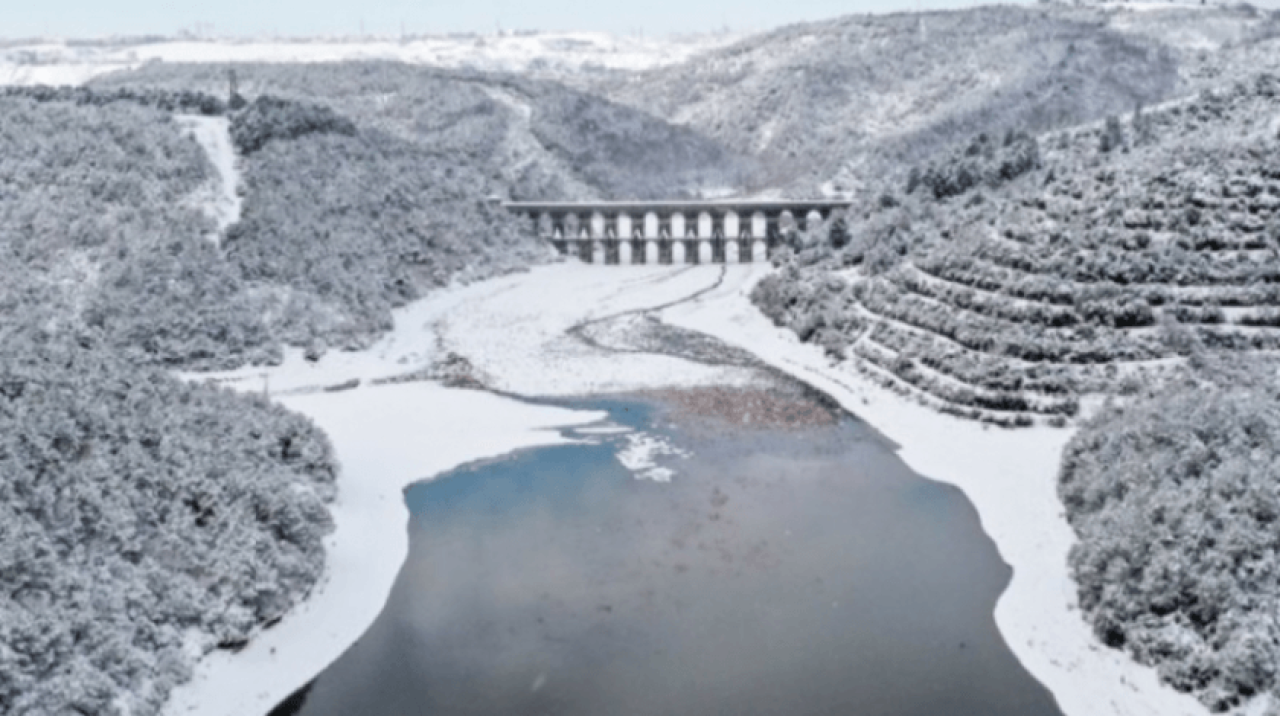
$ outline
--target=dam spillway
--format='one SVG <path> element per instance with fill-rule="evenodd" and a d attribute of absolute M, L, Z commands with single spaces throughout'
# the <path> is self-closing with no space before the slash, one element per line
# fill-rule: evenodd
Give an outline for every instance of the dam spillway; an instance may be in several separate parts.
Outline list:
<path fill-rule="evenodd" d="M 740 200 L 551 202 L 504 202 L 505 209 L 529 218 L 536 225 L 539 236 L 553 244 L 562 253 L 595 264 L 687 264 L 765 262 L 790 229 L 803 230 L 825 222 L 834 212 L 848 209 L 849 200 Z"/>

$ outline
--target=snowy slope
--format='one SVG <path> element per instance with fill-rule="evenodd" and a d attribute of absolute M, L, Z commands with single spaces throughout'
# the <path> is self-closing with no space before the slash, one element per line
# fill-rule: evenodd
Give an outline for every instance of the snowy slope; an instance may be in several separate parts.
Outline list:
<path fill-rule="evenodd" d="M 179 115 L 175 118 L 183 128 L 193 136 L 205 151 L 216 172 L 209 185 L 197 199 L 207 214 L 216 222 L 217 232 L 212 238 L 215 244 L 220 242 L 221 233 L 240 219 L 242 201 L 238 192 L 240 181 L 235 159 L 235 154 L 229 131 L 229 120 L 225 117 L 216 117 L 192 115 Z"/>
<path fill-rule="evenodd" d="M 950 142 L 967 141 L 982 131 L 1000 135 L 1009 128 L 1039 130 L 1088 121 L 1165 99 L 1177 90 L 1177 66 L 1153 37 L 1127 34 L 1109 27 L 1106 11 L 1052 4 L 1034 6 L 992 5 L 945 12 L 851 15 L 826 21 L 787 26 L 696 57 L 687 62 L 596 83 L 593 89 L 610 99 L 644 109 L 760 159 L 769 170 L 760 178 L 767 187 L 789 187 L 794 194 L 811 194 L 821 183 L 837 178 L 836 191 L 857 192 L 890 169 L 919 162 Z"/>

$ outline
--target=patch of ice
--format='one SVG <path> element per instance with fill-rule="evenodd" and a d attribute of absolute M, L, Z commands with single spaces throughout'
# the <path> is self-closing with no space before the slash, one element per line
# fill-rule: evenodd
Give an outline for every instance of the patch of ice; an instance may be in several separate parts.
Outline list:
<path fill-rule="evenodd" d="M 585 435 L 612 435 L 623 434 L 633 432 L 632 428 L 626 426 L 614 424 L 608 424 L 599 426 L 578 428 L 573 432 Z"/>
<path fill-rule="evenodd" d="M 663 438 L 645 433 L 633 433 L 625 436 L 626 445 L 616 453 L 616 457 L 621 464 L 636 475 L 636 479 L 645 479 L 657 482 L 670 482 L 676 473 L 672 468 L 657 465 L 657 458 L 665 456 L 689 458 L 688 452 L 673 445 Z"/>

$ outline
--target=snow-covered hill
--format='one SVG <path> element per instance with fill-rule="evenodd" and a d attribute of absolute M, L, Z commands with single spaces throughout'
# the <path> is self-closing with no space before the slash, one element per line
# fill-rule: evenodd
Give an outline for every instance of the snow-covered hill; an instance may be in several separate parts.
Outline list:
<path fill-rule="evenodd" d="M 1036 132 L 1076 125 L 1199 90 L 1204 75 L 1217 85 L 1236 57 L 1247 56 L 1255 72 L 1263 55 L 1280 56 L 1266 41 L 1280 33 L 1277 15 L 1245 6 L 1220 7 L 1146 3 L 1135 9 L 1113 3 L 1091 6 L 1042 3 L 1032 6 L 996 5 L 953 11 L 850 16 L 780 28 L 676 63 L 617 78 L 585 80 L 595 92 L 695 130 L 762 161 L 768 169 L 758 179 L 763 188 L 808 195 L 824 184 L 831 190 L 859 193 L 889 166 L 918 162 L 956 142 L 967 142 L 981 132 L 999 135 L 1010 129 Z"/>
<path fill-rule="evenodd" d="M 598 32 L 570 32 L 416 37 L 401 39 L 371 38 L 234 40 L 192 39 L 12 42 L 0 48 L 0 84 L 81 84 L 103 73 L 135 68 L 149 62 L 241 63 L 246 62 L 335 62 L 357 60 L 385 60 L 447 68 L 530 74 L 545 77 L 624 70 L 634 71 L 682 62 L 698 53 L 728 44 L 740 36 L 725 34 L 692 35 L 673 38 L 620 37 Z"/>

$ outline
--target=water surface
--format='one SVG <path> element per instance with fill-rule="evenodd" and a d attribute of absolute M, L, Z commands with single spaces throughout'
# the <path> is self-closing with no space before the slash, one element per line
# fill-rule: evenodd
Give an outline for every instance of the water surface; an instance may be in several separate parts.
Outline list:
<path fill-rule="evenodd" d="M 460 714 L 668 715 L 733 714 L 1058 715 L 1053 699 L 1015 660 L 996 630 L 991 613 L 1010 575 L 962 492 L 911 473 L 883 440 L 863 424 L 800 396 L 787 396 L 800 419 L 778 420 L 778 394 L 692 392 L 631 399 L 578 401 L 571 407 L 608 410 L 615 421 L 666 439 L 690 455 L 664 459 L 677 472 L 670 484 L 637 479 L 615 456 L 631 438 L 592 436 L 596 443 L 542 448 L 463 468 L 405 491 L 412 515 L 410 553 L 383 612 L 366 635 L 313 683 L 298 713 L 308 716 Z"/>

